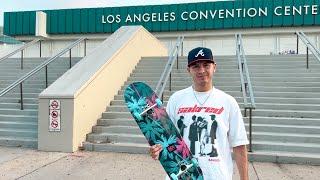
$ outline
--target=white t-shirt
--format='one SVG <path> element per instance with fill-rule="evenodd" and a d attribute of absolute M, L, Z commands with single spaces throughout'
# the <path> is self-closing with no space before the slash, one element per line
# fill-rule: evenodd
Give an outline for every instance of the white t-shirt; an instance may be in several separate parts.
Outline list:
<path fill-rule="evenodd" d="M 166 110 L 169 116 L 183 136 L 184 140 L 190 149 L 193 156 L 197 158 L 204 175 L 204 180 L 232 180 L 233 166 L 231 154 L 232 147 L 248 144 L 248 141 L 240 109 L 235 99 L 231 96 L 220 90 L 214 88 L 208 92 L 195 92 L 191 86 L 187 88 L 176 92 L 170 97 Z"/>

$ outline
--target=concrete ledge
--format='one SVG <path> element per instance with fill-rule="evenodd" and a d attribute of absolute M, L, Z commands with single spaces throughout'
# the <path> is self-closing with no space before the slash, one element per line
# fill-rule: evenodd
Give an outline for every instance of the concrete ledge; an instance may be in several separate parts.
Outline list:
<path fill-rule="evenodd" d="M 39 95 L 39 111 L 38 150 L 53 151 L 72 152 L 77 150 L 80 145 L 85 141 L 86 135 L 90 132 L 92 127 L 101 116 L 102 112 L 104 112 L 107 106 L 124 83 L 136 65 L 142 57 L 155 56 L 167 56 L 168 52 L 164 45 L 148 32 L 141 26 L 126 26 L 119 29 L 71 69 L 63 75 L 49 87 Z M 49 99 L 56 99 L 61 101 L 61 132 L 48 132 L 49 122 Z"/>

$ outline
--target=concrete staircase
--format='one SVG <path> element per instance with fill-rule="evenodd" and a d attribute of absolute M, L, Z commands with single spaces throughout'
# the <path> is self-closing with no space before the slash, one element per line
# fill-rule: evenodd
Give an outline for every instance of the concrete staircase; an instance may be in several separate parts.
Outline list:
<path fill-rule="evenodd" d="M 307 70 L 305 67 L 305 56 L 248 56 L 247 59 L 251 74 L 252 81 L 257 109 L 253 111 L 253 151 L 250 155 L 250 160 L 261 161 L 296 163 L 305 163 L 320 164 L 320 64 L 315 59 L 311 58 L 310 63 L 311 67 Z M 128 84 L 137 81 L 142 81 L 146 82 L 154 88 L 159 79 L 167 58 L 143 58 L 136 67 L 124 85 L 98 121 L 96 126 L 94 126 L 91 133 L 87 135 L 87 140 L 84 144 L 85 150 L 96 151 L 109 151 L 139 153 L 145 153 L 148 148 L 147 143 L 127 109 L 124 103 L 123 96 L 123 91 Z M 237 64 L 234 56 L 216 57 L 218 66 L 214 79 L 215 87 L 225 91 L 237 99 L 241 109 L 243 109 L 243 100 L 240 90 L 240 85 L 239 72 L 237 68 Z M 167 86 L 164 96 L 164 102 L 166 103 L 170 95 L 175 91 L 189 86 L 192 82 L 186 70 L 186 58 L 182 57 L 180 61 L 178 70 L 174 68 L 172 77 L 173 79 L 172 91 L 169 91 Z M 248 118 L 245 116 L 245 123 L 248 131 Z"/>
<path fill-rule="evenodd" d="M 148 150 L 148 146 L 147 142 L 133 119 L 126 106 L 123 99 L 123 93 L 128 84 L 137 81 L 143 81 L 149 84 L 154 90 L 168 58 L 163 58 L 155 57 L 153 58 L 143 58 L 136 67 L 127 81 L 115 97 L 106 111 L 102 114 L 102 118 L 98 120 L 97 125 L 93 127 L 93 132 L 87 136 L 87 140 L 84 144 L 86 150 L 97 151 L 111 151 L 137 153 L 144 153 Z M 215 77 L 216 86 L 227 91 L 230 94 L 237 97 L 238 101 L 242 103 L 242 99 L 240 96 L 241 92 L 239 90 L 240 84 L 239 75 L 234 57 L 224 57 L 224 61 L 219 66 L 224 68 L 219 69 Z M 168 90 L 169 85 L 167 85 L 164 95 L 164 104 L 166 104 L 171 94 L 176 91 L 182 89 L 191 85 L 192 81 L 187 72 L 186 67 L 186 58 L 183 56 L 179 62 L 179 69 L 176 69 L 176 65 L 174 66 L 172 80 L 173 80 L 172 91 Z"/>
<path fill-rule="evenodd" d="M 23 94 L 24 110 L 20 110 L 20 91 L 19 86 L 2 97 L 0 97 L 0 145 L 10 146 L 37 147 L 37 138 L 38 134 L 37 130 L 38 126 L 38 96 L 45 88 L 45 71 L 44 69 L 39 72 L 24 82 L 23 87 Z M 20 58 L 10 58 L 0 63 L 0 91 L 4 89 L 22 76 L 47 59 L 48 58 L 24 58 L 24 70 L 20 69 Z M 48 65 L 48 81 L 49 85 L 53 82 L 65 72 L 68 70 L 69 64 L 68 58 L 61 58 Z M 81 58 L 72 58 L 72 64 L 77 63 Z"/>
<path fill-rule="evenodd" d="M 252 79 L 257 108 L 253 113 L 253 153 L 252 160 L 261 161 L 296 163 L 303 163 L 320 164 L 320 63 L 312 57 L 310 60 L 310 69 L 306 69 L 305 56 L 248 56 L 248 63 Z"/>

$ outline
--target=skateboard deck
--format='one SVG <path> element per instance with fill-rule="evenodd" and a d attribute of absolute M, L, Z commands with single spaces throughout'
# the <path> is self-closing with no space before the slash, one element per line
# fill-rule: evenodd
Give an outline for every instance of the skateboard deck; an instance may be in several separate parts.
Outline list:
<path fill-rule="evenodd" d="M 162 105 L 162 103 L 154 91 L 146 84 L 142 82 L 134 82 L 125 89 L 124 96 L 125 101 L 128 108 L 148 142 L 150 146 L 157 144 L 163 146 L 159 156 L 159 161 L 168 175 L 172 179 L 190 179 L 194 180 L 203 179 L 202 171 L 198 165 L 197 161 L 192 155 L 179 132 L 170 119 L 165 109 Z"/>

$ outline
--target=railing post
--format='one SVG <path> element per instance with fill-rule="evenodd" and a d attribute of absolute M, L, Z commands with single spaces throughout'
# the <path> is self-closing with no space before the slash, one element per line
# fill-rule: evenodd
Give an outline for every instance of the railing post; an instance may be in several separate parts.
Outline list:
<path fill-rule="evenodd" d="M 252 152 L 252 108 L 250 108 L 249 111 L 249 142 L 250 140 L 249 145 L 249 152 Z"/>
<path fill-rule="evenodd" d="M 84 56 L 86 56 L 86 39 L 84 39 Z"/>
<path fill-rule="evenodd" d="M 299 38 L 297 33 L 297 40 L 296 51 L 298 55 L 299 53 Z"/>
<path fill-rule="evenodd" d="M 69 51 L 69 68 L 71 69 L 72 62 L 71 61 L 71 48 Z"/>
<path fill-rule="evenodd" d="M 182 40 L 181 47 L 181 56 L 183 56 L 183 46 L 184 44 Z"/>
<path fill-rule="evenodd" d="M 306 61 L 307 69 L 309 69 L 309 48 L 307 46 L 307 54 Z"/>
<path fill-rule="evenodd" d="M 39 43 L 39 47 L 40 55 L 40 59 L 42 56 L 42 44 L 40 39 Z"/>
<path fill-rule="evenodd" d="M 20 109 L 23 110 L 24 110 L 23 103 L 23 92 L 22 81 L 20 84 L 20 107 L 21 105 Z"/>
<path fill-rule="evenodd" d="M 179 59 L 178 55 L 179 57 L 178 52 L 178 46 L 176 47 L 177 49 L 177 53 L 176 57 L 177 65 L 177 69 L 178 71 L 179 63 Z"/>
<path fill-rule="evenodd" d="M 45 66 L 45 73 L 46 85 L 46 89 L 48 86 L 48 79 L 47 66 Z"/>
<path fill-rule="evenodd" d="M 23 50 L 21 50 L 21 66 L 20 64 L 22 70 L 23 68 Z"/>
<path fill-rule="evenodd" d="M 244 108 L 244 117 L 247 117 L 247 108 Z"/>
<path fill-rule="evenodd" d="M 172 75 L 170 71 L 170 78 L 169 91 L 173 90 L 172 89 L 171 87 L 172 83 Z"/>

